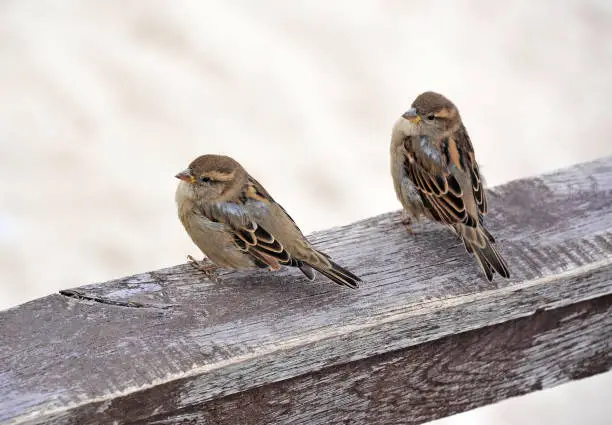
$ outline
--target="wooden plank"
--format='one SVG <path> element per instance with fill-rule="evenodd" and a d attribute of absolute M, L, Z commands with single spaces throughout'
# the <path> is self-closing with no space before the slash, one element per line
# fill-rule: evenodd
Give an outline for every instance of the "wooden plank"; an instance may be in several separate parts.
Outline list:
<path fill-rule="evenodd" d="M 551 386 L 608 370 L 612 365 L 609 338 L 603 338 L 604 332 L 612 333 L 612 301 L 599 298 L 530 317 L 514 320 L 483 329 L 454 335 L 406 349 L 328 368 L 314 373 L 267 385 L 136 422 L 140 424 L 174 424 L 179 423 L 256 425 L 269 424 L 417 424 Z M 165 391 L 156 387 L 143 399 L 163 399 Z M 96 417 L 91 408 L 81 419 Z"/>
<path fill-rule="evenodd" d="M 512 280 L 487 283 L 457 241 L 446 230 L 428 223 L 415 227 L 416 235 L 407 235 L 396 212 L 312 235 L 315 243 L 366 280 L 360 291 L 347 291 L 322 279 L 310 284 L 294 271 L 223 272 L 220 283 L 211 283 L 186 265 L 79 288 L 82 299 L 56 294 L 0 312 L 0 423 L 144 423 L 153 418 L 159 423 L 268 423 L 365 423 L 420 423 L 515 395 L 611 369 L 612 334 L 612 282 L 612 157 L 540 177 L 515 181 L 490 191 L 491 214 L 488 223 L 512 269 Z M 95 300 L 114 300 L 116 306 Z"/>

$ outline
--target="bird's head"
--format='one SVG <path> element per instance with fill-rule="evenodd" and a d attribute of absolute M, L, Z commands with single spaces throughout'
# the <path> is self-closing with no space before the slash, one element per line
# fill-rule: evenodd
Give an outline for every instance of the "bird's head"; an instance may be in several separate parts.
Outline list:
<path fill-rule="evenodd" d="M 454 104 L 442 95 L 434 92 L 429 91 L 421 94 L 416 98 L 412 104 L 410 109 L 403 114 L 400 123 L 406 135 L 412 135 L 427 134 L 432 136 L 439 135 L 443 135 L 456 130 L 461 124 L 461 119 L 458 110 Z"/>
<path fill-rule="evenodd" d="M 238 162 L 227 156 L 215 155 L 202 155 L 190 163 L 189 167 L 175 176 L 183 182 L 188 185 L 189 192 L 198 200 L 205 202 L 213 202 L 218 201 L 232 193 L 238 191 L 240 185 L 242 185 L 246 179 L 246 172 Z"/>

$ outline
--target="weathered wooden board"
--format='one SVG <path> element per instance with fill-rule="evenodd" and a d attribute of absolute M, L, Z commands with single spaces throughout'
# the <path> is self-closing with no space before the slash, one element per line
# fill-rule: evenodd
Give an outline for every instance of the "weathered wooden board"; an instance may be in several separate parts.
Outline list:
<path fill-rule="evenodd" d="M 558 309 L 548 314 L 535 313 L 534 317 L 522 318 L 480 330 L 457 334 L 436 341 L 362 360 L 324 369 L 320 371 L 195 405 L 169 414 L 158 415 L 134 423 L 171 424 L 181 423 L 258 425 L 263 424 L 416 424 L 467 410 L 507 398 L 607 370 L 612 363 L 609 341 L 602 339 L 603 332 L 612 332 L 612 301 L 597 299 Z M 147 399 L 164 398 L 164 391 L 156 388 L 146 395 Z M 81 418 L 95 417 L 94 409 L 90 408 Z"/>
<path fill-rule="evenodd" d="M 516 181 L 489 191 L 491 211 L 487 222 L 511 268 L 512 280 L 485 282 L 476 266 L 450 232 L 431 224 L 417 225 L 413 236 L 405 231 L 396 212 L 312 235 L 315 243 L 366 280 L 357 292 L 341 288 L 321 278 L 311 284 L 293 269 L 280 272 L 224 272 L 214 284 L 186 265 L 79 288 L 82 298 L 55 294 L 0 313 L 0 423 L 29 424 L 123 423 L 298 424 L 420 423 L 516 395 L 609 370 L 612 363 L 612 157 L 541 177 Z"/>

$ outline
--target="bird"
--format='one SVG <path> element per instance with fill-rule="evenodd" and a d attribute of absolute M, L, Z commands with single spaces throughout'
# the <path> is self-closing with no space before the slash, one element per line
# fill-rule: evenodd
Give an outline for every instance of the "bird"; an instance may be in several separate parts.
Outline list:
<path fill-rule="evenodd" d="M 283 266 L 298 267 L 309 280 L 314 280 L 315 275 L 313 269 L 340 285 L 355 289 L 362 282 L 361 278 L 336 263 L 326 254 L 314 248 L 282 206 L 275 201 L 259 182 L 252 177 L 237 161 L 228 156 L 207 154 L 198 157 L 189 164 L 188 168 L 175 175 L 180 181 L 175 194 L 179 219 L 192 240 L 212 263 L 204 264 L 205 260 L 199 263 L 193 257 L 187 256 L 192 264 L 210 276 L 216 274 L 217 268 L 240 269 L 268 268 L 274 272 Z"/>
<path fill-rule="evenodd" d="M 428 91 L 417 96 L 410 108 L 398 118 L 393 127 L 390 146 L 391 170 L 395 191 L 407 217 L 403 222 L 409 227 L 413 220 L 418 221 L 422 216 L 449 227 L 462 241 L 468 253 L 473 254 L 488 281 L 492 281 L 495 272 L 505 278 L 510 278 L 508 267 L 495 245 L 495 239 L 484 226 L 484 217 L 488 208 L 483 179 L 480 173 L 472 144 L 457 107 L 448 99 L 439 93 Z"/>

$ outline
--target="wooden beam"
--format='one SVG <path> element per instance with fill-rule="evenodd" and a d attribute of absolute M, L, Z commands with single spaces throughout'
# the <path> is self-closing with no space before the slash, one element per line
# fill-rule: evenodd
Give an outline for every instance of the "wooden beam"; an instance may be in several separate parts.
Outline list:
<path fill-rule="evenodd" d="M 396 212 L 312 235 L 314 243 L 365 279 L 362 288 L 352 292 L 320 278 L 311 284 L 293 270 L 221 273 L 220 283 L 210 283 L 187 264 L 55 294 L 0 313 L 0 423 L 21 424 L 126 423 L 285 424 L 405 424 L 420 423 L 611 369 L 612 362 L 612 157 L 540 177 L 518 180 L 489 191 L 491 210 L 487 222 L 510 266 L 513 279 L 485 282 L 473 261 L 449 232 L 428 222 L 415 227 L 415 235 L 407 234 Z"/>

